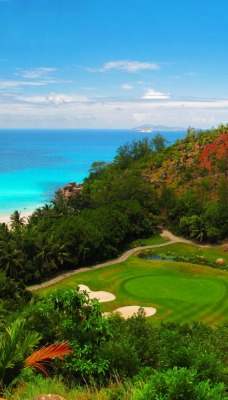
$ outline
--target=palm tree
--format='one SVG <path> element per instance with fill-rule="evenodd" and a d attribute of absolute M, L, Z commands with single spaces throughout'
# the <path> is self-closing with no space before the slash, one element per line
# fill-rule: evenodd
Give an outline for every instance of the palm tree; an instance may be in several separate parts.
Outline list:
<path fill-rule="evenodd" d="M 59 265 L 63 265 L 64 262 L 68 261 L 70 256 L 68 252 L 67 252 L 65 248 L 65 244 L 62 244 L 55 239 L 51 236 L 47 238 L 41 238 L 37 240 L 36 247 L 38 252 L 36 256 L 36 259 L 42 263 L 43 267 L 49 269 L 49 268 L 53 269 L 57 269 Z"/>
<path fill-rule="evenodd" d="M 24 368 L 34 367 L 37 368 L 47 375 L 44 364 L 48 360 L 55 358 L 63 359 L 63 355 L 72 353 L 69 347 L 68 343 L 56 343 L 38 350 L 31 354 L 33 349 L 37 345 L 41 338 L 37 332 L 25 332 L 25 319 L 16 319 L 11 325 L 10 327 L 5 328 L 5 332 L 0 335 L 0 392 L 4 390 L 8 386 L 14 384 Z"/>
<path fill-rule="evenodd" d="M 5 333 L 1 334 L 0 339 L 0 388 L 3 390 L 5 386 L 7 386 L 17 377 L 24 367 L 24 363 L 25 359 L 30 353 L 41 338 L 38 333 L 30 332 L 25 334 L 24 330 L 25 320 L 18 319 L 13 322 L 11 326 L 5 329 Z"/>
<path fill-rule="evenodd" d="M 12 230 L 16 231 L 20 231 L 23 226 L 24 228 L 25 222 L 25 218 L 23 217 L 21 217 L 21 213 L 16 210 L 10 217 L 11 225 Z"/>
<path fill-rule="evenodd" d="M 43 216 L 43 213 L 41 208 L 37 208 L 28 218 L 28 222 L 29 224 L 33 224 L 33 223 L 35 224 L 39 222 L 39 220 L 41 220 Z"/>
<path fill-rule="evenodd" d="M 8 224 L 2 223 L 0 225 L 0 242 L 4 242 L 7 243 L 12 236 L 12 234 L 9 229 L 7 225 Z"/>
<path fill-rule="evenodd" d="M 0 269 L 4 270 L 7 274 L 9 276 L 13 278 L 17 278 L 19 274 L 23 269 L 25 258 L 23 251 L 19 249 L 17 249 L 15 243 L 11 240 L 7 243 L 1 242 L 0 245 Z"/>

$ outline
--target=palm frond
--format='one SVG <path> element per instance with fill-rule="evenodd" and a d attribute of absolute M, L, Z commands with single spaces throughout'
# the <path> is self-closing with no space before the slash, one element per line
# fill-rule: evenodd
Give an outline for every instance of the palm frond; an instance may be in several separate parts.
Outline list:
<path fill-rule="evenodd" d="M 50 359 L 57 358 L 61 360 L 64 360 L 63 355 L 74 353 L 73 352 L 70 348 L 68 343 L 64 342 L 65 343 L 55 343 L 49 346 L 45 347 L 43 347 L 37 350 L 26 359 L 25 365 L 26 367 L 30 367 L 32 366 L 40 370 L 45 374 L 47 375 L 47 373 L 44 364 L 49 365 L 50 365 Z"/>

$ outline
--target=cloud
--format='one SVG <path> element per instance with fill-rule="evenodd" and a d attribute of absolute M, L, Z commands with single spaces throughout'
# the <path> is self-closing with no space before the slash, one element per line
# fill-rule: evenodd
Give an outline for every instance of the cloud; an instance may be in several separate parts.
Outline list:
<path fill-rule="evenodd" d="M 85 96 L 62 94 L 52 93 L 47 95 L 26 96 L 18 96 L 16 97 L 17 101 L 21 101 L 26 103 L 35 104 L 51 104 L 55 106 L 59 106 L 65 104 L 81 102 L 86 102 L 90 100 Z"/>
<path fill-rule="evenodd" d="M 46 84 L 46 82 L 37 82 L 23 81 L 10 80 L 6 81 L 0 81 L 0 89 L 15 88 L 21 86 L 41 86 Z"/>
<path fill-rule="evenodd" d="M 123 96 L 118 98 L 110 97 L 86 96 L 75 93 L 52 92 L 44 94 L 38 93 L 29 94 L 0 92 L 0 128 L 46 127 L 53 128 L 67 127 L 72 128 L 132 128 L 136 123 L 147 124 L 158 124 L 176 126 L 194 126 L 197 128 L 208 128 L 227 122 L 228 108 L 228 97 L 226 100 L 214 99 L 184 99 L 165 98 L 160 98 L 167 95 L 153 90 L 152 96 L 153 100 L 149 101 L 145 98 L 131 100 Z"/>
<path fill-rule="evenodd" d="M 85 96 L 72 95 L 60 94 L 53 93 L 49 95 L 46 98 L 48 102 L 55 105 L 59 105 L 67 103 L 84 102 L 85 102 L 89 99 Z"/>
<path fill-rule="evenodd" d="M 122 84 L 121 87 L 126 90 L 129 90 L 134 88 L 134 86 L 130 84 L 125 83 L 127 84 Z"/>
<path fill-rule="evenodd" d="M 147 89 L 146 93 L 142 96 L 142 99 L 149 100 L 168 99 L 170 98 L 170 96 L 154 90 L 155 89 Z"/>
<path fill-rule="evenodd" d="M 133 115 L 132 116 L 135 121 L 139 122 L 143 122 L 149 119 L 150 117 L 151 119 L 151 114 L 149 113 L 133 113 Z"/>
<path fill-rule="evenodd" d="M 32 69 L 26 70 L 18 70 L 20 71 L 14 74 L 17 75 L 27 79 L 32 79 L 47 78 L 48 75 L 53 72 L 57 71 L 57 69 L 55 68 L 44 67 L 41 67 Z"/>
<path fill-rule="evenodd" d="M 112 61 L 105 63 L 102 67 L 96 68 L 86 68 L 91 72 L 106 72 L 112 70 L 120 70 L 132 73 L 136 73 L 142 70 L 155 70 L 159 69 L 159 68 L 158 64 L 149 62 L 127 61 L 129 60 L 122 60 L 118 61 Z"/>

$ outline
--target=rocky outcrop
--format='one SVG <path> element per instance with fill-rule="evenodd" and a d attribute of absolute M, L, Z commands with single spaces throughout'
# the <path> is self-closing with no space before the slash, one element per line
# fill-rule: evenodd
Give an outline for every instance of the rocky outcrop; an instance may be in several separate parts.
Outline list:
<path fill-rule="evenodd" d="M 72 196 L 74 196 L 80 193 L 82 189 L 82 184 L 76 184 L 76 182 L 71 182 L 67 184 L 62 188 L 61 188 L 59 192 L 66 198 L 68 198 Z"/>

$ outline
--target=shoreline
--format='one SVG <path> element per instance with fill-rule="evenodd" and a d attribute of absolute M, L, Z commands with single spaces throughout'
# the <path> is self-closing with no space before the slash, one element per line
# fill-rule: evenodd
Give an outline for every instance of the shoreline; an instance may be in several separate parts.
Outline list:
<path fill-rule="evenodd" d="M 4 223 L 8 226 L 10 226 L 10 217 L 13 213 L 9 214 L 11 213 L 2 213 L 4 214 L 0 214 L 0 223 Z M 26 221 L 27 223 L 27 219 L 35 210 L 35 209 L 32 211 L 19 211 L 21 217 L 26 219 L 25 223 Z"/>

